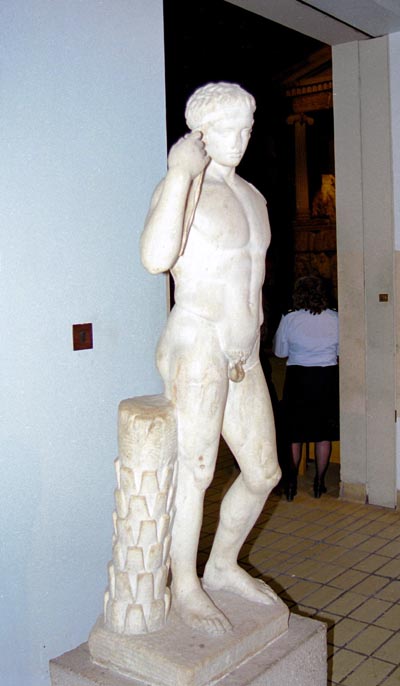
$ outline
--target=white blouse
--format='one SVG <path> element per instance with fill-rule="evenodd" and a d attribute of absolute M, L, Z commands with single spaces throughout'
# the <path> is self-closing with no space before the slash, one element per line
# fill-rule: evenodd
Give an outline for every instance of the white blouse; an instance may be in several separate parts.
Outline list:
<path fill-rule="evenodd" d="M 303 309 L 290 312 L 282 317 L 274 339 L 273 349 L 276 357 L 288 357 L 287 365 L 316 366 L 331 366 L 336 365 L 339 352 L 339 326 L 338 313 L 330 309 L 325 310 L 319 314 L 313 314 Z"/>

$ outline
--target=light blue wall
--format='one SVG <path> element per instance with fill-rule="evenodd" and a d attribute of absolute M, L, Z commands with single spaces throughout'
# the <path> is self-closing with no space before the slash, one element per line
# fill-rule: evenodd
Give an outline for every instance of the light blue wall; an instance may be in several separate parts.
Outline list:
<path fill-rule="evenodd" d="M 36 686 L 49 683 L 48 660 L 84 642 L 101 609 L 111 544 L 117 404 L 124 397 L 159 392 L 162 386 L 154 366 L 154 349 L 166 312 L 165 277 L 147 276 L 138 259 L 138 242 L 152 189 L 164 173 L 166 156 L 162 0 L 3 0 L 0 7 L 0 146 L 1 150 L 0 245 L 0 451 L 0 619 L 0 683 L 4 686 Z M 94 350 L 72 352 L 72 323 L 93 322 Z"/>

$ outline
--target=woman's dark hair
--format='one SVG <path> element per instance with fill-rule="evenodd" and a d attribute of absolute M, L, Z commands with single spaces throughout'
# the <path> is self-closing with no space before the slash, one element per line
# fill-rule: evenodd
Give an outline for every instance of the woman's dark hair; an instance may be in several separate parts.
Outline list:
<path fill-rule="evenodd" d="M 293 295 L 293 306 L 295 310 L 304 309 L 315 315 L 320 313 L 328 308 L 328 299 L 325 287 L 323 282 L 320 278 L 313 276 L 306 276 L 298 279 L 295 284 Z"/>

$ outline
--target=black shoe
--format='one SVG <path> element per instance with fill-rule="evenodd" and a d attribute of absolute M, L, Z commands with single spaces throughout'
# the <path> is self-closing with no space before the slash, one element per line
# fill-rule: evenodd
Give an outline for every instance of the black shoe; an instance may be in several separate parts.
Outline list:
<path fill-rule="evenodd" d="M 314 481 L 314 497 L 316 498 L 320 498 L 322 494 L 326 493 L 327 489 L 325 485 L 323 480 L 319 480 L 317 477 Z"/>
<path fill-rule="evenodd" d="M 287 501 L 293 501 L 294 498 L 297 493 L 297 481 L 293 481 L 288 484 L 285 490 Z"/>

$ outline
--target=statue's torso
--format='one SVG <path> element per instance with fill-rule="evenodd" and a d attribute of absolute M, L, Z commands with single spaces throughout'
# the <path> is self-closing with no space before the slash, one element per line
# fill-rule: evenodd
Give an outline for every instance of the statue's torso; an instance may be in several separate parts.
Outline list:
<path fill-rule="evenodd" d="M 261 292 L 265 271 L 265 255 L 270 239 L 268 215 L 264 198 L 248 183 L 236 176 L 232 188 L 224 182 L 205 179 L 184 254 L 177 262 L 172 271 L 175 282 L 175 300 L 178 307 L 216 323 L 223 347 L 248 351 L 254 344 L 262 321 Z"/>

